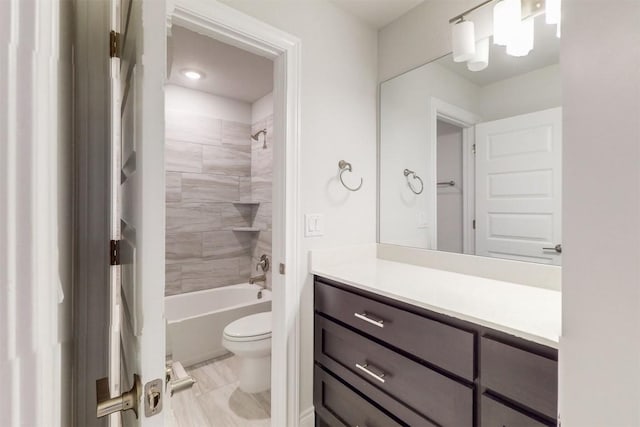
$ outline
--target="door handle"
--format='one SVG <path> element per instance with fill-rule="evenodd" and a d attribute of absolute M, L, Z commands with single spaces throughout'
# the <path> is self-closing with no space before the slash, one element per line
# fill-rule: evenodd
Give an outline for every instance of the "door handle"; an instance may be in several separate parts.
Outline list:
<path fill-rule="evenodd" d="M 102 378 L 96 381 L 97 407 L 97 417 L 100 418 L 111 414 L 117 412 L 129 410 L 133 410 L 137 419 L 139 406 L 142 390 L 142 386 L 140 378 L 137 374 L 134 374 L 134 379 L 132 389 L 118 396 L 111 398 L 109 388 L 109 381 L 108 377 Z"/>
<path fill-rule="evenodd" d="M 562 253 L 562 245 L 560 244 L 558 244 L 554 246 L 556 247 L 550 248 L 542 248 L 543 250 L 548 251 L 554 250 L 554 251 L 558 253 Z"/>

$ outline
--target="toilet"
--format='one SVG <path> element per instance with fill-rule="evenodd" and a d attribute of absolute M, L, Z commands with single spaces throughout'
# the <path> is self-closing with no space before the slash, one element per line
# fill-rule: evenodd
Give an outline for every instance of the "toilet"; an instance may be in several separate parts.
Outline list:
<path fill-rule="evenodd" d="M 240 361 L 239 386 L 240 390 L 247 393 L 259 393 L 270 389 L 271 383 L 271 340 L 272 316 L 270 311 L 247 316 L 234 321 L 227 325 L 224 330 L 222 344 L 227 350 L 237 355 Z"/>

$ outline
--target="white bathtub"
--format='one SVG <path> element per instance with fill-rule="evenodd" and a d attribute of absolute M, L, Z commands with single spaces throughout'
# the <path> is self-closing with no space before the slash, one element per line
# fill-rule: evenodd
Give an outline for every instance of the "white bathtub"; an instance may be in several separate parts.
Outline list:
<path fill-rule="evenodd" d="M 165 314 L 167 321 L 167 355 L 171 356 L 172 360 L 181 362 L 183 366 L 188 366 L 226 354 L 227 350 L 222 345 L 222 337 L 224 328 L 231 322 L 247 315 L 271 310 L 271 293 L 268 289 L 263 291 L 261 300 L 257 298 L 260 285 L 240 284 L 212 289 L 187 293 L 165 297 Z"/>

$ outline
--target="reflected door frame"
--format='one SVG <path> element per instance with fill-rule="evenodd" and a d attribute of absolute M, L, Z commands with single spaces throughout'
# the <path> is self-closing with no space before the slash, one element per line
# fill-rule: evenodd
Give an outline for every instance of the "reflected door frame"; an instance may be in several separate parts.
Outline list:
<path fill-rule="evenodd" d="M 428 170 L 432 172 L 427 182 L 437 183 L 437 125 L 438 121 L 443 121 L 458 127 L 462 128 L 462 148 L 463 156 L 462 160 L 463 180 L 462 186 L 463 190 L 463 254 L 475 255 L 475 236 L 473 225 L 475 218 L 475 165 L 474 153 L 475 137 L 475 125 L 481 122 L 481 117 L 469 111 L 434 97 L 429 97 L 429 119 L 430 139 L 429 144 L 431 151 L 432 167 Z M 432 250 L 437 250 L 437 190 L 432 207 L 431 216 L 436 224 L 430 237 L 430 245 Z"/>

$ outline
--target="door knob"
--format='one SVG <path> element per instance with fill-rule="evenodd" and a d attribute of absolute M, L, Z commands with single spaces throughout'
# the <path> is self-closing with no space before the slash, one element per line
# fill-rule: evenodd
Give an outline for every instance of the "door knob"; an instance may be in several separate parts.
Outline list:
<path fill-rule="evenodd" d="M 134 373 L 134 380 L 131 390 L 123 393 L 119 396 L 111 398 L 109 388 L 109 381 L 108 377 L 102 378 L 96 381 L 97 407 L 97 417 L 100 418 L 120 411 L 133 410 L 138 419 L 138 415 L 139 403 L 142 391 L 142 387 L 140 377 Z"/>
<path fill-rule="evenodd" d="M 556 247 L 550 248 L 543 248 L 543 250 L 553 250 L 558 253 L 562 253 L 562 245 L 560 244 L 558 244 L 554 246 Z"/>

